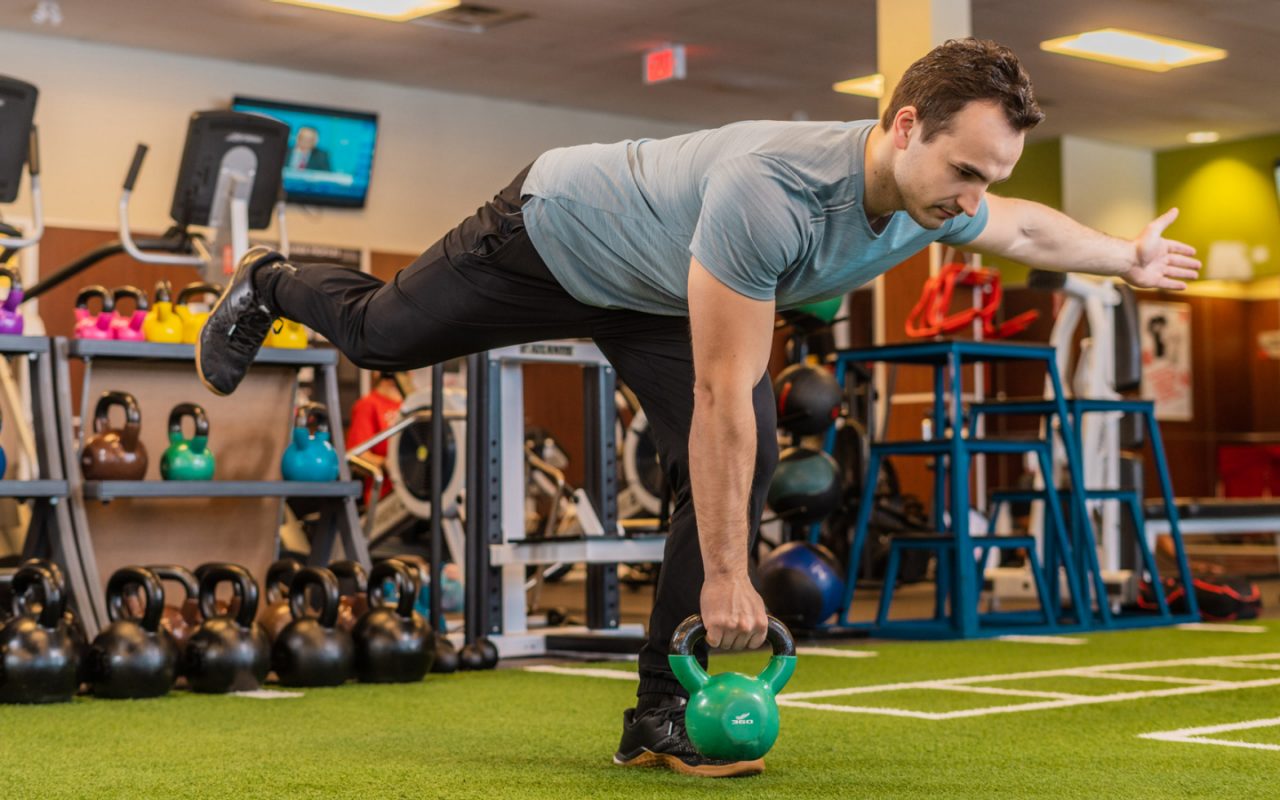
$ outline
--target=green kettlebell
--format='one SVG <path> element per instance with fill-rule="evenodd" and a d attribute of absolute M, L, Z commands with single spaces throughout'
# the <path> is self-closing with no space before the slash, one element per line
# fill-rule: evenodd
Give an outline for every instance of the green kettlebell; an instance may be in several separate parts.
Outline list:
<path fill-rule="evenodd" d="M 164 451 L 160 467 L 162 477 L 166 480 L 213 480 L 215 468 L 215 456 L 208 448 L 209 423 L 206 412 L 201 406 L 191 403 L 182 403 L 172 408 L 168 423 L 170 445 Z M 185 438 L 182 428 L 183 420 L 189 417 L 194 421 L 194 436 L 189 439 Z"/>
<path fill-rule="evenodd" d="M 690 741 L 700 753 L 709 758 L 737 761 L 747 761 L 762 758 L 775 743 L 779 730 L 779 715 L 775 698 L 793 674 L 796 663 L 794 640 L 786 626 L 770 615 L 767 638 L 775 653 L 758 677 L 731 672 L 710 676 L 692 653 L 693 647 L 705 637 L 706 629 L 700 616 L 695 614 L 683 621 L 673 635 L 668 659 L 674 674 L 690 695 L 686 711 L 686 728 Z"/>

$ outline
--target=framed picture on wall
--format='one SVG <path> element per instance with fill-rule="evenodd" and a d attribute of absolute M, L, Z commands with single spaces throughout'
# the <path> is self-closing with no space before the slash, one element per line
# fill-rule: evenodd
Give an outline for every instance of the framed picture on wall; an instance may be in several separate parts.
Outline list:
<path fill-rule="evenodd" d="M 1191 356 L 1191 305 L 1184 303 L 1143 302 L 1138 305 L 1143 367 L 1141 387 L 1142 398 L 1154 401 L 1156 418 L 1160 420 L 1189 421 L 1193 418 Z"/>

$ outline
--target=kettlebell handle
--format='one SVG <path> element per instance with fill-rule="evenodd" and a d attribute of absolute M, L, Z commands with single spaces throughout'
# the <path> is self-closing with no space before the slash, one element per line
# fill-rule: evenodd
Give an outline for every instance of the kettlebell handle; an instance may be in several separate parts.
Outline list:
<path fill-rule="evenodd" d="M 305 618 L 307 610 L 307 587 L 313 585 L 320 588 L 322 601 L 319 616 L 319 623 L 323 628 L 332 629 L 336 625 L 339 608 L 340 594 L 337 578 L 329 570 L 315 567 L 305 567 L 294 573 L 289 590 L 289 602 L 292 618 L 296 620 Z"/>
<path fill-rule="evenodd" d="M 113 622 L 125 618 L 127 614 L 124 606 L 126 590 L 133 585 L 142 588 L 145 603 L 143 614 L 140 624 L 143 629 L 154 635 L 158 630 L 164 608 L 164 590 L 159 577 L 149 569 L 138 567 L 125 567 L 116 571 L 109 580 L 106 591 L 109 619 Z"/>
<path fill-rule="evenodd" d="M 139 405 L 133 395 L 122 391 L 105 391 L 95 405 L 94 428 L 96 433 L 102 433 L 108 430 L 109 421 L 108 416 L 111 406 L 121 406 L 125 412 L 125 425 L 122 432 L 122 443 L 126 449 L 131 450 L 136 448 L 140 432 L 141 417 Z"/>
<path fill-rule="evenodd" d="M 191 571 L 179 565 L 151 565 L 146 568 L 153 573 L 162 581 L 170 581 L 180 584 L 185 592 L 185 599 L 198 599 L 199 590 L 198 581 Z"/>
<path fill-rule="evenodd" d="M 348 579 L 354 582 L 356 593 L 366 593 L 368 584 L 366 569 L 359 562 L 352 560 L 340 560 L 330 564 L 328 569 L 339 579 Z"/>
<path fill-rule="evenodd" d="M 694 614 L 685 619 L 677 628 L 672 637 L 669 660 L 681 684 L 692 693 L 702 688 L 711 677 L 692 655 L 693 647 L 706 636 L 706 629 L 700 615 Z M 758 677 L 775 694 L 780 691 L 789 679 L 795 667 L 795 648 L 794 639 L 789 630 L 781 621 L 770 615 L 768 619 L 767 640 L 773 648 L 773 656 Z"/>
<path fill-rule="evenodd" d="M 241 627 L 247 629 L 251 627 L 257 614 L 259 598 L 259 590 L 251 574 L 242 566 L 231 564 L 214 564 L 205 566 L 201 573 L 199 581 L 199 603 L 202 616 L 206 621 L 218 616 L 216 605 L 216 590 L 221 583 L 230 583 L 234 593 L 240 602 L 235 618 L 236 623 Z"/>
<path fill-rule="evenodd" d="M 272 563 L 268 568 L 264 582 L 264 589 L 269 603 L 277 602 L 287 595 L 287 591 L 282 593 L 281 589 L 290 585 L 300 568 L 299 563 L 291 558 L 282 558 Z"/>
<path fill-rule="evenodd" d="M 17 270 L 9 267 L 0 266 L 0 276 L 8 277 L 9 283 L 9 291 L 3 303 L 4 310 L 9 311 L 14 311 L 24 298 L 21 278 Z"/>
<path fill-rule="evenodd" d="M 685 619 L 677 628 L 672 638 L 671 653 L 677 655 L 691 655 L 694 646 L 706 637 L 706 629 L 700 615 L 694 614 Z M 795 656 L 794 639 L 785 625 L 771 614 L 768 618 L 767 641 L 771 644 L 775 656 Z"/>
<path fill-rule="evenodd" d="M 169 280 L 163 279 L 156 283 L 153 293 L 154 299 L 156 303 L 170 303 L 172 300 L 172 286 Z"/>
<path fill-rule="evenodd" d="M 175 304 L 178 305 L 185 305 L 191 297 L 201 295 L 212 294 L 216 296 L 221 295 L 222 291 L 222 287 L 215 284 L 204 282 L 193 282 L 185 286 L 179 292 Z"/>
<path fill-rule="evenodd" d="M 209 431 L 209 424 L 207 414 L 201 406 L 193 403 L 180 403 L 172 409 L 168 419 L 168 433 L 181 435 L 182 429 L 182 421 L 186 418 L 190 418 L 194 421 L 195 429 L 194 437 L 208 437 Z"/>
<path fill-rule="evenodd" d="M 88 301 L 92 298 L 99 298 L 102 302 L 102 306 L 101 313 L 111 313 L 114 309 L 114 303 L 112 299 L 111 294 L 105 286 L 101 285 L 92 285 L 82 288 L 75 298 L 75 308 L 88 309 Z"/>
<path fill-rule="evenodd" d="M 15 573 L 11 582 L 12 604 L 12 612 L 14 616 L 22 615 L 23 597 L 29 590 L 36 589 L 41 605 L 41 610 L 37 618 L 38 624 L 45 629 L 55 629 L 62 619 L 65 609 L 65 597 L 53 572 L 45 566 L 33 564 L 24 564 Z"/>
<path fill-rule="evenodd" d="M 369 573 L 368 586 L 368 603 L 371 608 L 388 605 L 384 596 L 383 583 L 389 579 L 395 582 L 398 596 L 395 611 L 401 618 L 411 619 L 419 589 L 416 577 L 404 563 L 394 559 L 388 559 L 377 563 Z"/>
<path fill-rule="evenodd" d="M 149 310 L 150 306 L 149 300 L 145 291 L 138 287 L 131 285 L 123 285 L 116 288 L 112 293 L 112 297 L 113 305 L 117 305 L 122 298 L 129 297 L 133 299 L 135 303 L 135 310 L 140 311 L 145 311 Z"/>
<path fill-rule="evenodd" d="M 324 404 L 317 402 L 308 402 L 298 407 L 295 413 L 295 429 L 304 427 L 309 429 L 314 425 L 317 432 L 329 430 L 329 412 Z"/>

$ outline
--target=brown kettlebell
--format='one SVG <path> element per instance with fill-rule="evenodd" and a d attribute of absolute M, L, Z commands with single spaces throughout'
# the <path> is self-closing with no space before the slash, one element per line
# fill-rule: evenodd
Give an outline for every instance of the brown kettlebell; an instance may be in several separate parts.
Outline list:
<path fill-rule="evenodd" d="M 338 578 L 341 592 L 337 622 L 338 627 L 350 633 L 354 628 L 356 623 L 369 609 L 367 594 L 367 573 L 358 562 L 350 560 L 332 562 L 328 569 Z"/>
<path fill-rule="evenodd" d="M 289 557 L 272 563 L 267 571 L 264 584 L 268 605 L 262 613 L 259 621 L 271 641 L 275 641 L 279 634 L 293 619 L 289 594 L 289 586 L 294 576 L 302 565 Z"/>
<path fill-rule="evenodd" d="M 161 626 L 170 632 L 181 651 L 199 623 L 198 590 L 197 579 L 187 568 L 177 565 L 153 565 L 148 568 L 164 582 L 171 582 L 179 585 L 183 588 L 182 600 L 167 602 L 164 607 L 161 619 Z M 131 612 L 141 616 L 136 597 L 131 596 L 127 601 Z"/>
<path fill-rule="evenodd" d="M 87 440 L 81 455 L 81 461 L 84 477 L 90 480 L 141 480 L 145 477 L 148 461 L 146 450 L 140 439 L 141 415 L 136 399 L 130 393 L 119 391 L 106 391 L 98 400 L 93 421 L 94 435 Z M 114 406 L 123 407 L 125 414 L 125 424 L 122 430 L 109 427 L 109 411 Z"/>

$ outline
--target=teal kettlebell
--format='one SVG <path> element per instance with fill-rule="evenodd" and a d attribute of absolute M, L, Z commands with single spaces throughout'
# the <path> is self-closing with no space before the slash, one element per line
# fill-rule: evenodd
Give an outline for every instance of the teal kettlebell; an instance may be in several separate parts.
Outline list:
<path fill-rule="evenodd" d="M 166 480 L 212 480 L 215 472 L 215 457 L 208 447 L 209 424 L 206 412 L 201 406 L 191 403 L 183 403 L 174 407 L 169 415 L 168 426 L 169 445 L 164 452 L 160 466 L 162 477 Z M 194 421 L 194 436 L 189 439 L 185 438 L 182 428 L 183 420 L 189 417 Z"/>
<path fill-rule="evenodd" d="M 290 445 L 286 449 L 282 457 L 281 469 L 284 480 L 321 482 L 336 481 L 339 475 L 339 465 L 337 455 L 330 440 L 328 411 L 323 404 L 309 403 L 299 407 L 295 413 L 295 424 Z"/>
<path fill-rule="evenodd" d="M 673 635 L 669 660 L 672 670 L 681 684 L 690 694 L 685 721 L 689 739 L 697 750 L 708 758 L 747 762 L 763 757 L 775 743 L 779 730 L 779 714 L 775 698 L 793 674 L 796 663 L 794 640 L 785 625 L 770 615 L 767 640 L 775 652 L 765 669 L 756 677 L 731 672 L 710 676 L 692 653 L 694 646 L 705 637 L 706 631 L 701 616 L 694 614 L 682 622 Z"/>

